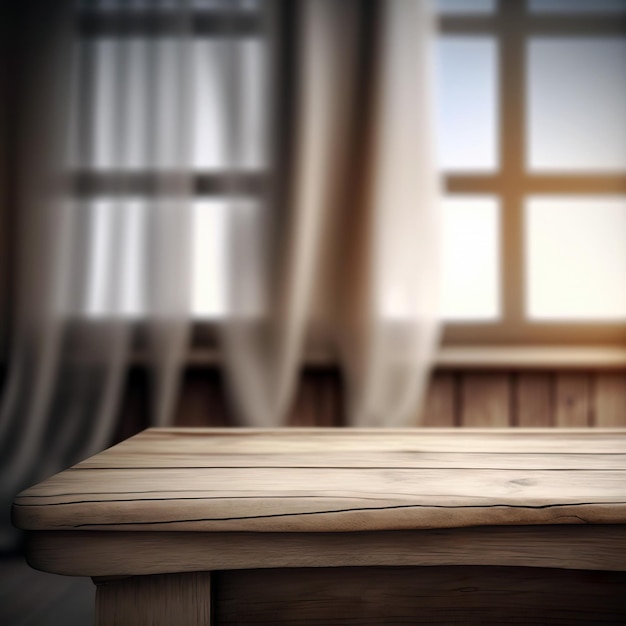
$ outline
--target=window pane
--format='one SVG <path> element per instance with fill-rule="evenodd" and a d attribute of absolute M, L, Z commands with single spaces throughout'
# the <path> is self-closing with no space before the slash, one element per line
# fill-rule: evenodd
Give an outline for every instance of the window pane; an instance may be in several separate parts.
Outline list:
<path fill-rule="evenodd" d="M 96 317 L 109 314 L 111 307 L 108 296 L 109 292 L 108 286 L 110 282 L 109 271 L 111 260 L 111 250 L 113 243 L 113 202 L 103 200 L 90 203 L 84 209 L 89 212 L 89 241 L 87 265 L 88 269 L 85 293 L 85 315 Z"/>
<path fill-rule="evenodd" d="M 500 314 L 500 302 L 499 209 L 497 199 L 487 196 L 448 196 L 443 202 L 443 270 L 442 309 L 445 320 L 466 320 L 483 321 L 496 319 Z"/>
<path fill-rule="evenodd" d="M 438 146 L 440 166 L 447 171 L 493 171 L 497 166 L 497 48 L 495 40 L 489 37 L 445 36 L 440 38 L 438 46 L 438 79 L 437 83 L 438 125 Z"/>
<path fill-rule="evenodd" d="M 495 10 L 495 0 L 437 0 L 436 6 L 439 13 L 444 14 L 480 14 L 493 13 Z"/>
<path fill-rule="evenodd" d="M 610 320 L 626 318 L 626 197 L 535 197 L 529 199 L 526 206 L 526 236 L 528 315 L 533 319 L 562 320 L 587 319 Z"/>
<path fill-rule="evenodd" d="M 192 291 L 192 312 L 195 317 L 206 318 L 213 318 L 222 316 L 226 314 L 227 294 L 225 280 L 228 211 L 229 206 L 226 201 L 218 199 L 207 199 L 193 203 L 192 216 Z"/>
<path fill-rule="evenodd" d="M 93 109 L 89 112 L 93 117 L 90 140 L 92 144 L 87 151 L 88 153 L 80 156 L 86 160 L 78 165 L 90 165 L 97 168 L 109 168 L 114 166 L 116 161 L 115 146 L 115 133 L 116 105 L 115 98 L 116 72 L 118 60 L 119 47 L 113 40 L 102 39 L 91 42 L 85 43 L 85 47 L 91 47 L 93 56 Z"/>
<path fill-rule="evenodd" d="M 266 121 L 264 106 L 264 91 L 265 49 L 262 40 L 249 38 L 234 42 L 223 39 L 198 40 L 194 45 L 194 74 L 196 122 L 194 128 L 194 166 L 200 169 L 223 169 L 232 165 L 247 169 L 257 169 L 264 166 Z M 226 71 L 228 66 L 238 68 L 234 74 L 238 80 L 234 87 L 237 91 L 238 112 L 226 111 L 226 102 L 224 95 L 227 80 L 231 80 Z M 227 142 L 228 123 L 227 114 L 238 114 L 241 142 L 229 146 Z"/>
<path fill-rule="evenodd" d="M 80 167 L 90 167 L 96 169 L 144 169 L 148 167 L 175 167 L 180 159 L 180 125 L 176 122 L 184 112 L 180 93 L 180 63 L 183 58 L 182 46 L 174 39 L 149 40 L 145 38 L 122 37 L 118 39 L 104 38 L 82 41 L 77 48 L 83 63 L 91 63 L 80 72 L 85 84 L 75 86 L 75 97 L 79 100 L 73 104 L 77 113 L 74 117 L 73 162 Z M 158 68 L 153 77 L 150 70 L 151 62 Z M 158 128 L 160 133 L 155 134 L 149 124 Z"/>
<path fill-rule="evenodd" d="M 74 211 L 79 211 L 83 213 L 88 224 L 87 237 L 88 241 L 81 310 L 85 316 L 97 318 L 110 316 L 137 317 L 145 314 L 145 285 L 146 263 L 147 207 L 145 202 L 139 199 L 118 200 L 110 198 L 99 198 L 74 207 Z M 74 214 L 73 219 L 78 221 L 78 215 Z"/>
<path fill-rule="evenodd" d="M 529 166 L 531 170 L 552 171 L 617 171 L 626 169 L 626 38 L 607 37 L 603 38 L 537 38 L 530 41 L 528 52 L 529 82 L 528 89 L 529 149 Z"/>
<path fill-rule="evenodd" d="M 81 90 L 92 89 L 93 97 L 84 98 L 81 104 L 77 88 L 75 108 L 84 119 L 74 131 L 72 162 L 78 166 L 100 169 L 144 169 L 148 167 L 172 167 L 177 165 L 186 146 L 181 147 L 181 131 L 188 126 L 193 129 L 192 164 L 197 169 L 215 170 L 233 166 L 244 169 L 259 169 L 266 165 L 265 61 L 265 48 L 261 39 L 249 37 L 233 41 L 225 39 L 196 39 L 192 45 L 192 63 L 187 91 L 181 94 L 180 65 L 186 51 L 174 39 L 160 38 L 155 40 L 128 37 L 115 40 L 109 38 L 81 41 L 76 53 L 84 59 L 91 57 L 93 65 L 87 84 Z M 240 141 L 227 145 L 228 119 L 224 97 L 228 67 L 235 67 L 237 111 L 227 113 L 236 114 Z M 188 113 L 183 109 L 187 97 L 193 97 L 193 120 L 182 117 Z M 150 65 L 156 65 L 156 73 L 151 72 Z M 160 129 L 157 134 L 149 125 Z"/>
<path fill-rule="evenodd" d="M 264 309 L 263 286 L 264 273 L 267 268 L 262 251 L 265 231 L 260 221 L 264 216 L 258 201 L 248 198 L 225 199 L 221 198 L 208 198 L 194 202 L 192 212 L 192 315 L 199 318 L 212 319 L 223 317 L 227 314 L 233 316 L 259 316 Z"/>
<path fill-rule="evenodd" d="M 532 12 L 543 13 L 564 13 L 568 14 L 593 13 L 617 13 L 626 12 L 626 0 L 530 0 L 529 8 Z"/>

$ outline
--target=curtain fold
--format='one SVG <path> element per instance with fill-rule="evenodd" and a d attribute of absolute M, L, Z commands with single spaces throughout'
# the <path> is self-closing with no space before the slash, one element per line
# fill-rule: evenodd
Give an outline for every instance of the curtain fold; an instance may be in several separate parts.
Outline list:
<path fill-rule="evenodd" d="M 438 338 L 438 186 L 432 134 L 431 52 L 435 20 L 428 2 L 391 1 L 384 2 L 307 0 L 291 3 L 268 3 L 266 24 L 274 81 L 267 97 L 268 119 L 274 130 L 273 151 L 267 155 L 271 186 L 257 209 L 261 216 L 255 234 L 261 251 L 254 255 L 235 232 L 229 246 L 229 315 L 219 329 L 233 401 L 242 423 L 257 426 L 281 426 L 293 393 L 308 332 L 313 325 L 340 362 L 346 383 L 348 423 L 355 426 L 401 426 L 414 421 Z M 236 116 L 238 92 L 226 90 L 227 110 Z M 249 281 L 261 286 L 252 311 L 246 287 Z M 241 174 L 236 158 L 229 164 L 234 177 Z M 239 199 L 231 196 L 234 211 Z"/>
<path fill-rule="evenodd" d="M 18 162 L 13 211 L 17 221 L 13 328 L 10 336 L 11 350 L 0 415 L 0 444 L 2 503 L 1 546 L 9 546 L 16 538 L 9 522 L 10 501 L 17 491 L 110 445 L 117 427 L 121 397 L 130 360 L 136 351 L 139 328 L 152 377 L 151 424 L 171 424 L 189 333 L 189 232 L 190 226 L 192 105 L 190 4 L 186 3 L 126 1 L 82 3 L 82 10 L 107 11 L 106 32 L 95 37 L 81 30 L 79 6 L 73 1 L 25 0 L 12 6 L 16 55 L 11 71 L 17 129 L 10 149 Z M 167 36 L 162 37 L 157 24 L 168 10 Z M 144 181 L 140 190 L 129 181 L 129 174 Z"/>
<path fill-rule="evenodd" d="M 211 296 L 203 321 L 216 328 L 219 362 L 224 369 L 235 423 L 248 426 L 282 426 L 292 401 L 301 368 L 311 350 L 321 348 L 342 368 L 349 426 L 400 426 L 414 423 L 438 337 L 438 182 L 433 152 L 430 61 L 435 19 L 427 0 L 20 0 L 11 3 L 9 75 L 11 138 L 6 147 L 15 172 L 2 192 L 15 222 L 9 360 L 0 413 L 3 546 L 14 539 L 8 521 L 8 503 L 18 490 L 111 444 L 128 367 L 140 352 L 152 372 L 151 425 L 171 425 L 196 311 L 195 294 L 205 288 Z M 201 215 L 210 228 L 199 238 Z"/>

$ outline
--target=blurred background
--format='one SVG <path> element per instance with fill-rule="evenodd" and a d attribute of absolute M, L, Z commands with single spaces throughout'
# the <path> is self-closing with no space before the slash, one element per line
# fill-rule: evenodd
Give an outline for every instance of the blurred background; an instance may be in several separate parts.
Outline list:
<path fill-rule="evenodd" d="M 89 621 L 94 600 L 90 581 L 73 581 L 29 571 L 21 556 L 21 536 L 10 525 L 10 501 L 19 490 L 149 426 L 314 426 L 517 427 L 626 426 L 626 0 L 106 0 L 15 0 L 2 3 L 0 101 L 0 542 L 0 612 L 3 623 L 40 624 L 56 610 L 61 624 Z M 19 588 L 39 589 L 40 604 L 20 602 Z"/>

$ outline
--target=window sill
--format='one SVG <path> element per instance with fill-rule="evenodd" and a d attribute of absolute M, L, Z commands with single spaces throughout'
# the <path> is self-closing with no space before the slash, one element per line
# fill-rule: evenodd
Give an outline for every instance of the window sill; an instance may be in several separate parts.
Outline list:
<path fill-rule="evenodd" d="M 626 347 L 598 346 L 463 346 L 459 347 L 443 347 L 437 357 L 436 366 L 443 369 L 600 369 L 617 370 L 626 369 Z"/>
<path fill-rule="evenodd" d="M 585 369 L 626 370 L 626 347 L 595 346 L 464 346 L 454 347 L 444 346 L 439 351 L 434 365 L 439 369 L 473 369 L 477 370 L 512 369 L 516 370 L 543 369 L 576 370 Z M 187 361 L 190 366 L 215 365 L 219 364 L 219 354 L 214 348 L 197 348 L 191 350 Z M 318 352 L 310 355 L 305 362 L 305 366 L 316 367 L 332 366 L 336 361 L 327 353 Z"/>

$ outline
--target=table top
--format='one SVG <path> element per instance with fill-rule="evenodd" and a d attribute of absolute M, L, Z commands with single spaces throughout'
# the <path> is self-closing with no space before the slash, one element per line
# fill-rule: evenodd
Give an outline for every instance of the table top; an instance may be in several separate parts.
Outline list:
<path fill-rule="evenodd" d="M 14 499 L 13 522 L 25 530 L 331 532 L 440 528 L 495 525 L 568 524 L 626 524 L 626 429 L 508 430 L 430 429 L 394 430 L 320 429 L 277 429 L 149 429 L 24 491 Z"/>

